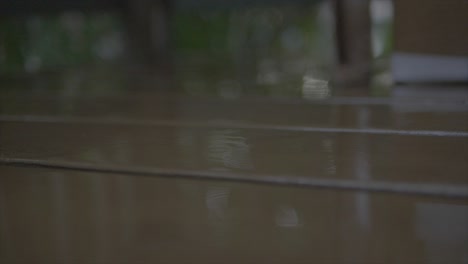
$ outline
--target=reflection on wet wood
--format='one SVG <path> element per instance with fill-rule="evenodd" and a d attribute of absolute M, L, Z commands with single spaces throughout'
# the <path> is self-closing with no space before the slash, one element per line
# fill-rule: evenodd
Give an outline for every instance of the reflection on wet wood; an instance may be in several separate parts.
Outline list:
<path fill-rule="evenodd" d="M 1 190 L 6 202 L 5 218 L 9 221 L 10 243 L 9 257 L 21 262 L 52 263 L 57 261 L 57 256 L 63 248 L 56 239 L 60 232 L 56 225 L 56 216 L 61 214 L 54 205 L 61 191 L 53 187 L 58 176 L 66 178 L 62 183 L 65 190 L 68 221 L 64 227 L 67 235 L 64 242 L 68 247 L 68 255 L 72 263 L 91 263 L 98 259 L 104 262 L 118 262 L 123 263 L 146 262 L 180 263 L 197 262 L 247 263 L 251 262 L 274 263 L 305 263 L 316 262 L 347 263 L 351 261 L 379 263 L 410 262 L 424 263 L 428 259 L 434 258 L 455 264 L 462 263 L 466 257 L 468 209 L 466 202 L 432 198 L 391 195 L 369 195 L 366 214 L 356 204 L 361 193 L 318 191 L 209 182 L 193 182 L 182 180 L 141 178 L 129 177 L 126 182 L 132 190 L 132 216 L 122 216 L 122 206 L 126 203 L 119 191 L 119 176 L 70 172 L 57 175 L 54 171 L 7 167 L 1 166 L 0 186 L 7 186 Z M 108 235 L 105 248 L 98 243 L 96 229 L 104 218 Z M 106 201 L 106 209 L 99 212 L 95 210 L 102 199 Z M 48 233 L 39 240 L 32 239 L 33 234 Z M 3 239 L 0 243 L 0 252 L 4 252 L 5 244 Z M 0 253 L 0 260 L 5 263 L 6 255 Z M 29 190 L 25 186 L 34 186 L 34 193 Z M 129 222 L 125 221 L 129 217 L 133 219 Z"/>
<path fill-rule="evenodd" d="M 0 165 L 4 165 L 20 167 L 42 168 L 111 174 L 117 174 L 133 176 L 138 176 L 158 178 L 183 179 L 209 181 L 231 182 L 291 187 L 307 188 L 314 189 L 325 189 L 383 193 L 391 193 L 413 195 L 432 196 L 442 198 L 468 199 L 468 186 L 419 184 L 391 182 L 370 182 L 362 181 L 362 177 L 370 180 L 370 176 L 368 172 L 362 171 L 363 165 L 368 163 L 367 159 L 354 161 L 353 163 L 357 168 L 356 175 L 359 180 L 328 180 L 292 175 L 282 176 L 284 175 L 259 175 L 248 173 L 239 174 L 219 171 L 218 172 L 187 170 L 167 169 L 161 169 L 135 166 L 125 167 L 115 165 L 111 166 L 93 165 L 84 163 L 68 162 L 53 162 L 29 159 L 5 158 L 0 158 Z M 105 204 L 101 207 L 105 208 Z"/>
<path fill-rule="evenodd" d="M 364 136 L 369 143 L 368 162 L 371 167 L 373 181 L 451 184 L 465 184 L 468 167 L 466 160 L 468 148 L 464 147 L 468 142 L 467 137 L 435 136 L 422 136 L 391 134 L 341 133 L 319 132 L 266 130 L 231 128 L 172 127 L 157 126 L 93 125 L 51 123 L 3 122 L 1 132 L 2 155 L 5 159 L 12 158 L 53 162 L 77 162 L 94 166 L 154 169 L 192 171 L 210 171 L 215 174 L 215 169 L 257 175 L 303 176 L 312 178 L 353 180 L 358 177 L 353 169 L 354 157 L 360 154 L 356 143 Z M 335 172 L 331 176 L 329 172 L 330 158 L 334 161 Z M 227 130 L 233 131 L 230 137 L 218 137 Z M 35 132 L 31 135 L 24 137 L 24 130 Z M 221 155 L 217 160 L 212 159 L 217 155 Z M 441 168 L 440 161 L 446 165 Z"/>

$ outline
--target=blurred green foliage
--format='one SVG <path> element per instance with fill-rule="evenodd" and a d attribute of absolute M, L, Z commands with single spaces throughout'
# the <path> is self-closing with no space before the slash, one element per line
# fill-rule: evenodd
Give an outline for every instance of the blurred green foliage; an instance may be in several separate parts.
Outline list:
<path fill-rule="evenodd" d="M 18 18 L 5 18 L 0 21 L 0 72 L 9 73 L 21 71 L 34 71 L 40 69 L 53 69 L 69 65 L 84 64 L 99 61 L 99 57 L 96 53 L 96 48 L 100 40 L 120 28 L 118 19 L 112 15 L 103 15 L 95 16 L 73 13 L 69 13 L 58 16 Z"/>
<path fill-rule="evenodd" d="M 323 5 L 310 4 L 299 6 L 293 5 L 211 10 L 177 10 L 172 17 L 170 34 L 179 88 L 190 94 L 221 94 L 228 97 L 238 94 L 277 95 L 301 96 L 303 76 L 309 74 L 328 80 L 328 76 L 320 73 L 329 71 L 334 59 L 334 51 L 333 26 Z M 91 66 L 93 73 L 74 72 L 64 73 L 59 79 L 48 83 L 56 89 L 71 93 L 76 90 L 75 86 L 81 86 L 85 90 L 121 90 L 125 88 L 125 77 L 115 78 L 115 66 L 125 64 L 123 49 L 125 45 L 125 28 L 118 14 L 104 13 L 96 14 L 64 13 L 58 15 L 21 18 L 12 17 L 0 19 L 0 74 L 8 75 L 13 73 L 30 72 L 46 72 L 50 70 L 64 70 Z M 390 23 L 386 22 L 376 25 L 380 40 L 385 39 L 384 52 L 376 55 L 377 59 L 384 57 L 390 52 L 392 40 Z M 21 81 L 20 87 L 41 86 L 36 81 L 26 85 Z M 8 87 L 17 87 L 18 81 L 8 83 Z M 383 89 L 375 88 L 373 92 L 379 95 Z M 378 72 L 387 70 L 378 68 Z"/>
<path fill-rule="evenodd" d="M 5 18 L 0 21 L 0 72 L 7 73 L 22 71 L 35 71 L 39 69 L 54 69 L 65 66 L 94 63 L 105 60 L 99 53 L 99 45 L 107 45 L 103 42 L 109 35 L 121 37 L 116 41 L 123 42 L 122 35 L 123 28 L 117 15 L 108 14 L 90 15 L 78 13 L 66 13 L 61 15 L 20 18 Z M 273 49 L 280 54 L 284 48 L 281 44 L 282 31 L 293 28 L 300 34 L 304 41 L 302 53 L 311 49 L 316 30 L 315 8 L 310 7 L 306 9 L 296 8 L 289 8 L 283 9 L 277 8 L 236 10 L 232 11 L 227 10 L 206 12 L 189 12 L 185 11 L 177 12 L 173 18 L 171 30 L 173 48 L 180 53 L 226 54 L 233 51 L 233 43 L 237 37 L 238 45 L 261 45 L 261 49 Z M 260 41 L 263 37 L 268 43 L 254 43 Z"/>

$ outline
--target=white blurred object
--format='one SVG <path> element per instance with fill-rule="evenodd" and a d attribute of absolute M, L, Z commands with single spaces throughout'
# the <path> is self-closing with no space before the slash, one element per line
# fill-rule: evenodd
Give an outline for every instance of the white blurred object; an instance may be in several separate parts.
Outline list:
<path fill-rule="evenodd" d="M 399 83 L 412 82 L 468 82 L 468 57 L 460 56 L 445 56 L 439 55 L 419 54 L 413 53 L 395 52 L 392 58 L 392 68 L 395 82 Z"/>
<path fill-rule="evenodd" d="M 330 96 L 330 91 L 328 83 L 328 81 L 314 78 L 309 76 L 304 76 L 303 79 L 302 93 L 304 98 L 307 99 L 322 99 L 326 98 Z"/>

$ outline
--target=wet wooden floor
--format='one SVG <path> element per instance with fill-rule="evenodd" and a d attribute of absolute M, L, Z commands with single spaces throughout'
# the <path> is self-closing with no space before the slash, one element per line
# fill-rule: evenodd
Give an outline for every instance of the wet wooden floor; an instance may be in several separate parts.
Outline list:
<path fill-rule="evenodd" d="M 388 97 L 352 96 L 335 96 L 313 100 L 259 96 L 231 98 L 139 91 L 111 94 L 68 96 L 53 91 L 1 90 L 0 146 L 0 263 L 468 263 L 468 91 L 465 86 L 453 89 L 422 87 L 416 89 L 395 87 Z"/>

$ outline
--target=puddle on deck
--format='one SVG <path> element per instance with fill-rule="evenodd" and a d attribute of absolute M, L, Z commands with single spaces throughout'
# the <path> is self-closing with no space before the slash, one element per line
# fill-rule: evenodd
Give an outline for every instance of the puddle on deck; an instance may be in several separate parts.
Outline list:
<path fill-rule="evenodd" d="M 468 204 L 462 201 L 412 196 L 272 187 L 227 183 L 135 177 L 122 175 L 105 175 L 55 170 L 1 167 L 1 215 L 0 260 L 4 263 L 235 263 L 414 263 L 465 263 L 467 259 L 468 233 Z"/>
<path fill-rule="evenodd" d="M 468 90 L 466 86 L 430 85 L 392 87 L 388 72 L 381 69 L 365 84 L 355 87 L 336 83 L 333 78 L 332 43 L 325 21 L 329 11 L 310 7 L 293 16 L 297 11 L 273 9 L 230 13 L 229 19 L 220 15 L 179 17 L 194 28 L 211 25 L 203 43 L 184 43 L 184 34 L 171 61 L 151 68 L 122 63 L 108 65 L 100 61 L 89 66 L 60 68 L 64 61 L 44 60 L 57 43 L 35 50 L 16 65 L 11 51 L 6 61 L 17 69 L 0 67 L 6 74 L 0 75 L 0 161 L 11 159 L 59 165 L 73 164 L 108 168 L 141 169 L 244 175 L 253 177 L 276 176 L 289 180 L 299 179 L 381 183 L 436 187 L 458 187 L 468 193 Z M 283 187 L 209 180 L 201 181 L 177 178 L 139 177 L 123 173 L 102 173 L 0 165 L 0 263 L 371 263 L 468 263 L 468 200 L 459 198 L 327 189 Z M 102 32 L 96 47 L 88 43 L 80 48 L 100 54 L 108 43 L 117 53 L 116 31 Z M 48 22 L 35 18 L 28 31 L 41 43 L 58 32 L 48 29 Z M 65 31 L 89 19 L 64 15 Z M 209 47 L 194 57 L 184 52 L 198 45 Z M 218 37 L 210 30 L 217 31 L 214 21 L 222 22 L 225 32 Z M 79 48 L 69 60 L 81 62 Z M 97 27 L 109 27 L 108 18 L 104 17 Z M 306 18 L 309 14 L 319 15 L 319 22 Z M 381 41 L 379 50 L 383 52 L 385 41 Z M 18 73 L 17 68 L 25 69 L 28 73 Z"/>
<path fill-rule="evenodd" d="M 0 262 L 5 263 L 188 263 L 350 263 L 466 263 L 468 242 L 468 200 L 396 194 L 385 194 L 327 189 L 279 187 L 224 182 L 92 173 L 67 170 L 0 166 Z M 136 91 L 132 93 L 86 93 L 67 97 L 52 91 L 3 91 L 0 125 L 0 157 L 57 163 L 71 163 L 134 169 L 147 168 L 204 172 L 235 173 L 254 177 L 273 176 L 333 180 L 348 180 L 360 183 L 386 183 L 468 187 L 468 119 L 465 90 L 459 88 L 420 93 L 417 89 L 396 87 L 391 97 L 334 97 L 311 101 L 302 98 L 245 96 L 235 99 L 220 98 L 216 96 L 177 94 L 160 91 Z"/>
<path fill-rule="evenodd" d="M 367 181 L 392 181 L 396 182 L 466 184 L 468 172 L 468 136 L 410 135 L 361 133 L 359 129 L 349 132 L 292 131 L 285 131 L 269 129 L 219 128 L 162 127 L 142 124 L 133 125 L 109 124 L 86 124 L 11 122 L 2 122 L 0 143 L 3 157 L 37 160 L 45 160 L 51 162 L 78 162 L 97 165 L 192 170 L 226 171 L 250 174 L 296 176 L 315 178 Z M 25 134 L 25 130 L 34 132 Z"/>

